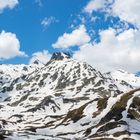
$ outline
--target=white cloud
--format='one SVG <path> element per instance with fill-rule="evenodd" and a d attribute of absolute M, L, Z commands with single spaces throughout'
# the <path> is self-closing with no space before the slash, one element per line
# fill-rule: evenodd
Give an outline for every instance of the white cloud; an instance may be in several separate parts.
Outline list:
<path fill-rule="evenodd" d="M 92 13 L 94 9 L 95 11 L 103 7 L 105 3 L 105 1 L 103 0 L 90 0 L 88 4 L 85 6 L 84 11 L 88 13 Z"/>
<path fill-rule="evenodd" d="M 31 64 L 35 62 L 36 61 L 38 61 L 40 63 L 45 64 L 50 60 L 51 56 L 51 54 L 46 50 L 45 50 L 41 52 L 37 52 L 32 55 L 32 57 L 29 62 Z"/>
<path fill-rule="evenodd" d="M 139 60 L 140 62 L 140 38 L 139 40 L 140 34 L 140 1 L 138 0 L 90 0 L 84 8 L 83 10 L 84 12 L 89 14 L 91 16 L 89 17 L 95 16 L 93 12 L 94 11 L 102 11 L 106 12 L 106 16 L 111 16 L 118 17 L 121 19 L 117 29 L 116 30 L 111 28 L 100 32 L 100 42 L 98 43 L 93 42 L 95 43 L 89 42 L 91 43 L 86 43 L 80 46 L 78 51 L 75 52 L 73 57 L 78 60 L 85 61 L 92 65 L 93 67 L 97 68 L 102 71 L 109 71 L 117 69 L 122 69 L 126 70 L 130 72 L 134 72 L 139 71 L 140 65 Z M 137 29 L 130 29 L 127 22 L 131 23 L 137 27 Z M 124 23 L 124 26 L 120 25 Z"/>
<path fill-rule="evenodd" d="M 91 14 L 93 11 L 102 10 L 108 12 L 108 14 L 110 14 L 114 16 L 118 16 L 120 19 L 131 23 L 136 25 L 136 26 L 140 27 L 140 1 L 138 0 L 90 0 L 86 6 L 84 8 L 84 12 Z"/>
<path fill-rule="evenodd" d="M 53 44 L 54 49 L 55 48 L 59 48 L 66 49 L 70 47 L 76 46 L 80 46 L 84 45 L 84 44 L 89 42 L 91 39 L 86 30 L 85 26 L 83 25 L 80 26 L 80 27 L 74 30 L 70 33 L 65 33 L 61 36 L 60 36 L 55 44 Z"/>
<path fill-rule="evenodd" d="M 120 69 L 120 68 L 131 72 L 135 72 L 139 70 L 140 66 L 140 62 L 139 64 L 140 58 L 140 38 L 139 40 L 140 35 L 140 31 L 131 29 L 127 30 L 122 33 L 118 35 L 116 35 L 116 31 L 113 29 L 107 29 L 109 30 L 101 31 L 100 34 L 101 40 L 99 43 L 91 45 L 93 44 L 90 43 L 86 44 L 82 46 L 81 46 L 79 51 L 75 52 L 74 57 L 74 58 L 79 60 L 88 62 L 90 64 L 94 67 L 97 68 L 102 71 L 108 71 L 116 69 Z"/>
<path fill-rule="evenodd" d="M 109 4 L 113 2 L 113 0 L 90 0 L 86 6 L 85 6 L 83 11 L 91 14 L 93 11 L 101 10 L 102 8 L 102 10 L 105 9 Z M 106 10 L 107 10 L 108 9 L 106 9 Z"/>
<path fill-rule="evenodd" d="M 52 23 L 56 23 L 59 22 L 55 17 L 51 16 L 52 17 L 46 17 L 42 20 L 41 25 L 42 25 L 46 28 L 52 24 Z"/>
<path fill-rule="evenodd" d="M 26 56 L 26 54 L 24 52 L 20 51 L 20 43 L 18 39 L 15 34 L 8 32 L 2 31 L 0 34 L 0 58 L 1 60 L 5 59 L 9 59 L 17 56 Z"/>
<path fill-rule="evenodd" d="M 4 9 L 7 8 L 13 9 L 18 3 L 18 0 L 0 0 L 0 12 L 3 12 Z"/>
<path fill-rule="evenodd" d="M 131 23 L 135 24 L 140 27 L 140 0 L 115 0 L 115 2 L 112 7 L 113 14 L 120 17 L 120 19 L 124 20 Z"/>

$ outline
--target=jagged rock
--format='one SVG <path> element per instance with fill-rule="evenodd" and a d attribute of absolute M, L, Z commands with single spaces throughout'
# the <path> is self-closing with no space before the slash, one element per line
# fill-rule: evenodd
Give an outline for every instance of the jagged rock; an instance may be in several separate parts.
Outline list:
<path fill-rule="evenodd" d="M 55 54 L 54 52 L 51 58 L 51 60 L 62 60 L 66 58 L 66 59 L 70 59 L 71 57 L 70 53 L 62 52 L 64 53 L 60 52 L 56 52 Z"/>
<path fill-rule="evenodd" d="M 58 52 L 53 54 L 51 59 L 45 66 L 39 63 L 27 65 L 0 65 L 0 124 L 3 134 L 0 134 L 0 139 L 7 136 L 10 140 L 21 139 L 58 139 L 90 139 L 115 140 L 120 138 L 125 139 L 134 139 L 135 137 L 140 138 L 140 102 L 140 96 L 139 98 L 140 89 L 133 90 L 135 87 L 126 81 L 115 80 L 111 74 L 112 73 L 103 74 L 86 63 L 80 62 L 73 60 L 69 53 L 62 53 Z"/>

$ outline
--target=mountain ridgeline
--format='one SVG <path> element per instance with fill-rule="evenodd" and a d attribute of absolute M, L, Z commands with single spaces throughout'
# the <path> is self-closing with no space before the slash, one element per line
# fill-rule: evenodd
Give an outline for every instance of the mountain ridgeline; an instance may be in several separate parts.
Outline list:
<path fill-rule="evenodd" d="M 90 139 L 95 140 L 140 140 L 140 90 L 139 85 L 140 81 L 140 77 L 125 72 L 120 70 L 103 74 L 86 63 L 74 60 L 69 53 L 63 53 L 59 52 L 53 54 L 52 57 L 48 63 L 44 65 L 36 60 L 35 63 L 28 65 L 0 65 L 0 139 L 9 140 L 23 139 L 24 140 L 44 140 L 48 139 L 53 140 L 82 140 Z"/>

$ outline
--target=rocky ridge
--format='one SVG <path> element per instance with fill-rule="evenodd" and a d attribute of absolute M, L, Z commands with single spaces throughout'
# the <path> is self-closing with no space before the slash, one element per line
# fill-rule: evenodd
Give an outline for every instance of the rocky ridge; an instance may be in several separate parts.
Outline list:
<path fill-rule="evenodd" d="M 17 66 L 13 65 L 1 65 L 0 70 L 1 87 L 0 90 L 0 138 L 13 140 L 18 139 L 27 139 L 31 140 L 48 139 L 65 139 L 106 139 L 110 140 L 131 139 L 140 139 L 140 89 L 127 81 L 116 80 L 111 74 L 103 74 L 86 63 L 76 61 L 72 59 L 69 53 L 59 53 L 53 53 L 51 60 L 45 65 L 34 64 L 30 65 L 21 65 Z M 5 70 L 7 66 L 7 70 Z"/>

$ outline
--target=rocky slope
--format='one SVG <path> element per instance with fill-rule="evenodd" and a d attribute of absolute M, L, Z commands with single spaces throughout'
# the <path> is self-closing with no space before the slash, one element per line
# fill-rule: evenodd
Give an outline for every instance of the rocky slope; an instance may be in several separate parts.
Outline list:
<path fill-rule="evenodd" d="M 96 70 L 86 63 L 76 61 L 71 58 L 69 54 L 63 53 L 54 53 L 50 61 L 46 65 L 36 66 L 39 64 L 26 66 L 26 73 L 22 66 L 17 67 L 13 66 L 1 65 L 1 70 L 5 67 L 11 67 L 12 74 L 6 70 L 3 70 L 4 72 L 0 74 L 1 80 L 0 96 L 1 100 L 0 105 L 0 139 L 16 140 L 17 139 L 29 140 L 52 139 L 57 140 L 65 139 L 63 140 L 76 139 L 103 139 L 118 140 L 127 138 L 136 139 L 140 139 L 140 95 L 140 89 L 136 89 L 130 84 L 126 82 L 117 82 L 111 75 L 103 74 Z"/>

